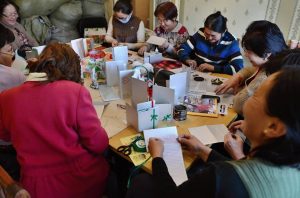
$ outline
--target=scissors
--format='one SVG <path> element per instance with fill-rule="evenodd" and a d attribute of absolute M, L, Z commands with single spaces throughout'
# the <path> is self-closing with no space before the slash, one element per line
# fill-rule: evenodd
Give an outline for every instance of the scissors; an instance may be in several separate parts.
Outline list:
<path fill-rule="evenodd" d="M 119 146 L 117 149 L 117 151 L 122 153 L 126 156 L 129 156 L 132 152 L 131 148 L 133 143 L 131 143 L 131 144 L 127 146 L 128 145 Z"/>

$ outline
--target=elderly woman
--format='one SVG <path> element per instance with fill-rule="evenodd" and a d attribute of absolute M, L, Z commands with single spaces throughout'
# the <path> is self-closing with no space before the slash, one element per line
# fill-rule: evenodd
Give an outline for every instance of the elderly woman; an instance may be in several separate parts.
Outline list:
<path fill-rule="evenodd" d="M 9 0 L 1 0 L 0 3 L 0 14 L 1 12 L 0 20 L 1 24 L 10 29 L 13 33 L 15 37 L 15 41 L 12 44 L 13 50 L 20 49 L 20 48 L 38 46 L 38 43 L 29 35 L 27 33 L 24 28 L 17 20 L 19 16 L 18 10 L 18 6 L 13 2 Z"/>
<path fill-rule="evenodd" d="M 128 49 L 137 50 L 142 46 L 145 41 L 145 30 L 143 21 L 137 17 L 133 15 L 133 8 L 131 4 L 130 0 L 118 0 L 113 8 L 114 15 L 109 21 L 107 33 L 105 39 L 105 41 L 112 44 L 112 46 L 123 45 L 128 46 Z"/>
<path fill-rule="evenodd" d="M 233 103 L 233 108 L 239 115 L 243 116 L 243 106 L 245 102 L 254 92 L 261 84 L 267 77 L 265 66 L 270 59 L 287 48 L 282 32 L 276 24 L 270 22 L 265 20 L 259 21 L 254 21 L 247 27 L 246 32 L 242 39 L 242 45 L 245 50 L 245 56 L 249 59 L 253 66 L 244 68 L 216 89 L 216 93 L 222 94 L 228 91 L 233 88 L 236 93 Z"/>
<path fill-rule="evenodd" d="M 243 59 L 240 50 L 238 41 L 227 29 L 227 19 L 219 11 L 212 14 L 207 17 L 204 23 L 204 27 L 199 29 L 188 41 L 184 43 L 178 51 L 178 57 L 188 65 L 201 71 L 208 72 L 223 73 L 232 75 L 240 70 L 243 66 Z"/>
<path fill-rule="evenodd" d="M 156 27 L 154 31 L 156 35 L 156 36 L 161 37 L 166 39 L 165 43 L 164 43 L 160 46 L 158 46 L 159 51 L 165 54 L 165 55 L 169 55 L 173 57 L 177 57 L 177 52 L 181 45 L 182 44 L 187 41 L 188 37 L 189 39 L 189 34 L 187 28 L 182 25 L 177 19 L 178 15 L 178 11 L 176 6 L 174 3 L 167 1 L 169 2 L 164 2 L 158 5 L 155 10 L 154 13 L 160 25 Z M 141 55 L 143 55 L 145 51 L 149 51 L 152 47 L 153 50 L 155 46 L 151 45 L 145 44 L 145 46 L 141 47 L 138 52 Z"/>
<path fill-rule="evenodd" d="M 178 140 L 186 149 L 206 162 L 212 162 L 211 164 L 191 178 L 179 186 L 176 185 L 170 176 L 163 158 L 164 144 L 161 140 L 153 138 L 149 140 L 149 150 L 153 158 L 152 165 L 153 176 L 148 176 L 148 186 L 137 179 L 134 183 L 134 188 L 139 190 L 149 197 L 231 197 L 298 197 L 300 193 L 299 183 L 300 179 L 300 119 L 299 115 L 300 107 L 300 96 L 299 92 L 295 91 L 300 85 L 300 69 L 298 65 L 285 67 L 279 72 L 272 74 L 245 103 L 244 110 L 245 115 L 244 128 L 244 132 L 251 143 L 251 150 L 249 155 L 242 160 L 234 161 L 220 161 L 221 159 L 215 151 L 204 145 L 192 135 L 183 135 Z M 128 197 L 134 197 L 139 193 L 133 193 Z M 242 146 L 235 149 L 242 151 Z M 228 136 L 233 136 L 229 132 Z M 239 138 L 235 136 L 232 138 Z"/>
<path fill-rule="evenodd" d="M 101 124 L 92 103 L 91 97 L 87 89 L 81 85 L 80 65 L 80 61 L 78 56 L 71 47 L 65 44 L 53 43 L 47 46 L 34 64 L 30 68 L 30 73 L 25 83 L 19 86 L 3 92 L 0 95 L 0 138 L 7 141 L 11 141 L 17 152 L 17 158 L 21 168 L 21 183 L 27 191 L 28 190 L 32 197 L 41 197 L 45 198 L 62 197 L 76 197 L 80 198 L 89 197 L 101 197 L 105 189 L 109 168 L 103 154 L 108 145 L 108 138 L 105 129 L 101 127 Z"/>

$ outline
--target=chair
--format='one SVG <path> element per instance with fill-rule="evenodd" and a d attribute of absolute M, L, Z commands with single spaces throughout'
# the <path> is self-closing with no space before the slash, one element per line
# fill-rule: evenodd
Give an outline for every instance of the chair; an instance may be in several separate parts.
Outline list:
<path fill-rule="evenodd" d="M 84 29 L 87 28 L 102 28 L 104 27 L 107 31 L 107 22 L 105 18 L 106 17 L 89 17 L 87 18 L 83 18 L 78 21 L 77 27 L 80 37 L 83 38 L 84 36 Z"/>
<path fill-rule="evenodd" d="M 3 168 L 4 167 L 0 166 L 0 197 L 15 198 L 19 197 L 26 198 L 30 198 L 30 196 L 28 192 L 24 189 L 19 186 L 10 176 Z"/>

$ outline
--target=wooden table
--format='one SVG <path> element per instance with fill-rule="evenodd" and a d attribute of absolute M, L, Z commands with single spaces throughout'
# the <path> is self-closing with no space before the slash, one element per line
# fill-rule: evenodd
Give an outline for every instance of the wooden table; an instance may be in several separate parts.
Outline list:
<path fill-rule="evenodd" d="M 175 125 L 179 134 L 189 134 L 188 128 L 200 126 L 202 125 L 221 124 L 229 125 L 237 116 L 237 115 L 232 109 L 228 109 L 228 115 L 224 116 L 219 115 L 219 117 L 215 118 L 189 115 L 187 116 L 187 120 L 183 121 L 176 121 L 172 122 L 174 127 Z M 115 152 L 124 158 L 130 161 L 131 161 L 130 158 L 118 152 L 117 153 L 117 148 L 123 144 L 120 141 L 121 138 L 136 134 L 139 133 L 132 127 L 128 127 L 119 133 L 114 136 L 110 138 L 109 143 L 110 148 Z M 196 158 L 196 157 L 185 151 L 183 151 L 184 162 L 186 169 L 188 169 Z M 149 173 L 153 172 L 152 171 L 152 160 L 149 160 L 145 165 L 144 163 L 143 169 Z"/>

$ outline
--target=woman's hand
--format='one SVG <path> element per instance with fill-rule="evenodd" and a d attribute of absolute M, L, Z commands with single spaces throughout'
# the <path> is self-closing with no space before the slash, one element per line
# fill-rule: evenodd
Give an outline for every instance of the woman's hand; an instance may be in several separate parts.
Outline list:
<path fill-rule="evenodd" d="M 152 158 L 159 157 L 163 157 L 163 153 L 164 149 L 163 141 L 157 138 L 150 138 L 149 140 L 148 149 L 152 157 Z"/>
<path fill-rule="evenodd" d="M 143 56 L 144 54 L 144 52 L 148 51 L 148 47 L 146 46 L 142 46 L 138 51 L 138 55 Z"/>
<path fill-rule="evenodd" d="M 224 146 L 226 150 L 234 160 L 237 160 L 241 159 L 245 157 L 245 154 L 243 152 L 243 147 L 244 141 L 237 135 L 235 135 L 231 133 L 227 133 L 224 138 Z"/>
<path fill-rule="evenodd" d="M 239 130 L 243 131 L 244 125 L 244 120 L 240 120 L 236 121 L 230 124 L 230 126 L 228 128 L 231 133 L 235 133 L 237 131 L 235 130 L 241 129 Z"/>
<path fill-rule="evenodd" d="M 112 41 L 112 47 L 118 46 L 118 44 L 119 44 L 117 40 L 113 40 L 115 41 Z"/>
<path fill-rule="evenodd" d="M 184 62 L 193 69 L 196 69 L 197 67 L 197 62 L 196 61 L 191 59 L 188 59 Z"/>
<path fill-rule="evenodd" d="M 231 78 L 226 81 L 221 85 L 217 87 L 215 91 L 217 95 L 218 94 L 223 94 L 227 92 L 228 92 L 229 89 L 233 88 L 234 92 L 235 93 L 236 93 L 240 84 L 241 84 L 242 78 L 239 74 L 236 74 L 231 77 Z"/>
<path fill-rule="evenodd" d="M 180 136 L 178 139 L 178 141 L 182 146 L 184 148 L 195 155 L 196 155 L 202 159 L 203 161 L 207 161 L 209 155 L 211 151 L 211 149 L 203 144 L 203 143 L 194 136 L 192 135 L 187 134 Z"/>
<path fill-rule="evenodd" d="M 213 72 L 214 70 L 214 66 L 207 63 L 202 63 L 204 64 L 200 64 L 198 68 L 199 71 L 204 72 Z"/>

